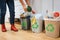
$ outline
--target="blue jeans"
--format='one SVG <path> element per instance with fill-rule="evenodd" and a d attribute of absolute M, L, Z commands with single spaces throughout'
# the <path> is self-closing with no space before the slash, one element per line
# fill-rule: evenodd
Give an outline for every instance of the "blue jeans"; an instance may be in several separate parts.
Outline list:
<path fill-rule="evenodd" d="M 1 23 L 1 0 L 0 2 L 0 25 Z"/>
<path fill-rule="evenodd" d="M 4 24 L 5 23 L 5 19 L 6 9 L 6 4 L 7 4 L 9 9 L 10 15 L 10 24 L 14 24 L 15 10 L 14 5 L 14 0 L 0 0 L 1 2 L 1 16 L 0 14 L 1 18 L 1 24 Z"/>

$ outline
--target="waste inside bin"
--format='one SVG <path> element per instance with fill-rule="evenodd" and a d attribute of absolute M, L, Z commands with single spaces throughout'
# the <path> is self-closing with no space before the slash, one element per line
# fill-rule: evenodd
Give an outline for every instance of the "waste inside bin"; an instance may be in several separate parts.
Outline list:
<path fill-rule="evenodd" d="M 59 22 L 60 20 L 54 19 L 44 18 L 45 22 L 45 25 L 46 35 L 52 37 L 59 37 Z"/>

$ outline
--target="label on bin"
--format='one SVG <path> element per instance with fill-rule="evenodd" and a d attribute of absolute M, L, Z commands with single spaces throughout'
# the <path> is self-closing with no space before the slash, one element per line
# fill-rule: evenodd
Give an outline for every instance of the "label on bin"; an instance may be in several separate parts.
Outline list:
<path fill-rule="evenodd" d="M 25 21 L 23 21 L 22 24 L 23 27 L 26 27 L 27 26 L 27 22 Z"/>
<path fill-rule="evenodd" d="M 32 22 L 31 25 L 32 23 L 32 28 L 36 28 L 37 30 L 38 26 L 38 25 L 35 17 L 33 17 L 31 21 Z"/>
<path fill-rule="evenodd" d="M 32 28 L 36 28 L 37 30 L 38 26 L 36 22 L 35 24 L 32 25 Z"/>
<path fill-rule="evenodd" d="M 54 27 L 53 24 L 48 24 L 46 27 L 46 31 L 53 32 L 54 31 Z"/>

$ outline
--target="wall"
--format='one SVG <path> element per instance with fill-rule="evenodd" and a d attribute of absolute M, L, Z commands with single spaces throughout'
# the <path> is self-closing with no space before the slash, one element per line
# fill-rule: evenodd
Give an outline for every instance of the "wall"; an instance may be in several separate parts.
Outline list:
<path fill-rule="evenodd" d="M 60 0 L 54 0 L 54 11 L 60 11 Z"/>
<path fill-rule="evenodd" d="M 51 16 L 52 15 L 51 11 L 52 13 L 53 7 L 53 1 L 51 0 L 42 0 L 42 12 L 43 16 L 47 15 Z"/>
<path fill-rule="evenodd" d="M 38 0 L 32 0 L 31 4 L 34 11 L 35 9 L 36 13 L 42 13 L 42 0 L 40 0 L 36 1 Z"/>

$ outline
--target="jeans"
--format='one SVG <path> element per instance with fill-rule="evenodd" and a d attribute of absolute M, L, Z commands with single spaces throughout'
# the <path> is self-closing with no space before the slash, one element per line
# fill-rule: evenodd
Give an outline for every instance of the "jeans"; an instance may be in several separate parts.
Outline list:
<path fill-rule="evenodd" d="M 1 19 L 1 24 L 4 24 L 5 23 L 5 19 L 6 11 L 6 4 L 7 4 L 9 9 L 10 15 L 10 24 L 14 24 L 15 12 L 14 4 L 14 0 L 0 0 L 1 2 L 1 15 L 0 13 Z"/>
<path fill-rule="evenodd" d="M 1 5 L 0 6 L 0 25 L 1 23 Z M 0 3 L 1 4 L 1 0 Z"/>

